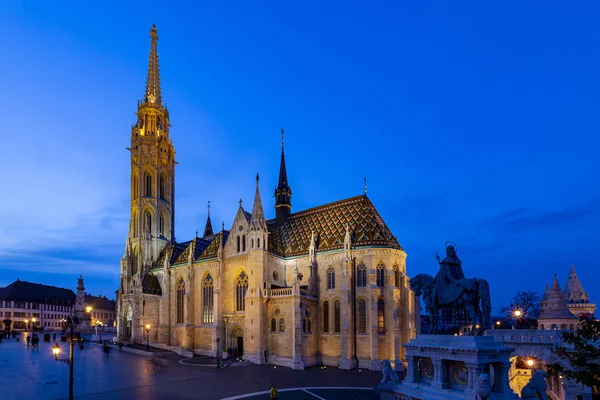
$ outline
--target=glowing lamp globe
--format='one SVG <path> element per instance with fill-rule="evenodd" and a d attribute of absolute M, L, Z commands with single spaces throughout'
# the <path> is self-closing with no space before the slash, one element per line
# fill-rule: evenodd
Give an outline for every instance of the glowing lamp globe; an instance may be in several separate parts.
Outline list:
<path fill-rule="evenodd" d="M 61 350 L 60 346 L 56 343 L 55 344 L 52 348 L 52 351 L 56 361 L 57 360 L 59 355 Z"/>

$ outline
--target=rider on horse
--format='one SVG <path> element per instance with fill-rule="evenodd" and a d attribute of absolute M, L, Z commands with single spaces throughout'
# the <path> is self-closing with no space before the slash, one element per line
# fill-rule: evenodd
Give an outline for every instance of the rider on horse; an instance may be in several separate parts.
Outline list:
<path fill-rule="evenodd" d="M 457 299 L 462 294 L 464 290 L 473 290 L 474 279 L 466 279 L 462 269 L 461 262 L 457 256 L 455 248 L 452 244 L 446 247 L 446 256 L 440 263 L 440 269 L 436 277 L 436 286 L 439 304 L 446 304 L 451 303 Z"/>

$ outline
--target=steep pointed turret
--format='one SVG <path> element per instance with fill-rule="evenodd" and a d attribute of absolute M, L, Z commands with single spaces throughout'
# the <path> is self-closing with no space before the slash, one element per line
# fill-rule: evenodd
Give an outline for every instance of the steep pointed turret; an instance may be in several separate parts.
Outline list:
<path fill-rule="evenodd" d="M 560 329 L 562 322 L 576 319 L 569 310 L 565 299 L 556 275 L 555 275 L 551 289 L 542 303 L 541 311 L 538 320 L 539 322 L 546 321 L 546 325 L 549 323 L 556 325 Z"/>
<path fill-rule="evenodd" d="M 252 211 L 252 215 L 250 223 L 250 229 L 255 230 L 266 230 L 266 225 L 264 216 L 264 212 L 261 199 L 259 188 L 259 176 L 257 172 L 256 179 L 256 189 L 254 202 Z"/>
<path fill-rule="evenodd" d="M 205 237 L 213 235 L 213 231 L 212 224 L 210 216 L 210 200 L 208 203 L 208 215 L 204 231 L 203 237 Z"/>
<path fill-rule="evenodd" d="M 150 31 L 151 41 L 151 47 L 149 56 L 147 80 L 146 85 L 146 90 L 143 102 L 162 105 L 162 98 L 160 80 L 160 76 L 157 46 L 158 36 L 158 32 L 154 23 Z"/>
<path fill-rule="evenodd" d="M 283 225 L 291 213 L 291 198 L 292 194 L 291 189 L 288 183 L 284 150 L 284 129 L 281 130 L 282 138 L 282 149 L 278 185 L 275 191 L 275 200 L 276 222 L 278 226 Z"/>
<path fill-rule="evenodd" d="M 571 265 L 570 272 L 566 283 L 564 289 L 565 297 L 568 303 L 576 303 L 587 302 L 589 296 L 585 292 L 575 270 L 574 265 Z"/>

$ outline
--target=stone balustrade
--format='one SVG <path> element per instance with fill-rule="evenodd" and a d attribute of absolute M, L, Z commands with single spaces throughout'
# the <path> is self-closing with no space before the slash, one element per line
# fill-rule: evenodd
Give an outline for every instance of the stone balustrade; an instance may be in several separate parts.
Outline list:
<path fill-rule="evenodd" d="M 265 291 L 268 297 L 280 297 L 291 296 L 293 293 L 293 288 L 282 288 L 280 289 L 275 289 L 267 290 Z"/>

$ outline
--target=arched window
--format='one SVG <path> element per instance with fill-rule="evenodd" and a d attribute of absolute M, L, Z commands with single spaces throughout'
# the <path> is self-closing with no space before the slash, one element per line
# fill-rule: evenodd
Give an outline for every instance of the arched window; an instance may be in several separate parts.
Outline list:
<path fill-rule="evenodd" d="M 393 269 L 395 286 L 398 288 L 402 287 L 401 286 L 400 281 L 400 273 L 398 264 L 394 264 Z"/>
<path fill-rule="evenodd" d="M 145 184 L 145 196 L 152 196 L 152 175 L 148 172 L 147 172 L 144 174 L 145 178 L 144 180 Z"/>
<path fill-rule="evenodd" d="M 164 200 L 165 198 L 166 200 L 166 180 L 163 173 L 160 175 L 159 184 L 159 198 Z"/>
<path fill-rule="evenodd" d="M 255 242 L 254 239 L 255 238 L 251 239 L 251 248 L 252 248 L 256 247 L 254 246 Z"/>
<path fill-rule="evenodd" d="M 307 319 L 305 318 L 303 318 L 303 333 L 307 333 L 308 332 L 307 329 Z"/>
<path fill-rule="evenodd" d="M 329 303 L 326 299 L 323 303 L 323 332 L 328 333 L 329 333 Z"/>
<path fill-rule="evenodd" d="M 545 328 L 543 324 L 542 324 L 540 328 L 542 329 L 540 330 L 544 330 Z"/>
<path fill-rule="evenodd" d="M 214 283 L 213 279 L 209 273 L 204 280 L 203 295 L 203 322 L 208 324 L 214 322 Z"/>
<path fill-rule="evenodd" d="M 136 210 L 133 214 L 132 221 L 132 234 L 134 238 L 138 237 L 138 222 L 139 216 L 137 211 Z"/>
<path fill-rule="evenodd" d="M 183 278 L 180 278 L 177 287 L 176 296 L 176 323 L 184 323 L 184 305 L 185 283 Z"/>
<path fill-rule="evenodd" d="M 237 239 L 237 251 L 239 254 L 240 250 L 240 237 L 238 234 Z"/>
<path fill-rule="evenodd" d="M 261 249 L 259 248 L 261 248 L 260 243 L 260 238 L 257 238 L 257 248 Z"/>
<path fill-rule="evenodd" d="M 246 237 L 247 236 L 243 235 L 242 240 L 242 251 L 246 251 Z"/>
<path fill-rule="evenodd" d="M 379 287 L 383 287 L 385 282 L 385 266 L 381 263 L 379 264 L 378 264 L 376 269 L 377 277 L 377 286 Z"/>
<path fill-rule="evenodd" d="M 360 287 L 366 287 L 367 283 L 367 273 L 366 266 L 362 263 L 358 266 L 357 275 L 357 286 Z"/>
<path fill-rule="evenodd" d="M 280 318 L 279 321 L 279 332 L 284 332 L 285 330 L 285 323 L 283 318 Z"/>
<path fill-rule="evenodd" d="M 308 333 L 312 333 L 311 330 L 311 320 L 309 319 L 307 319 L 308 331 Z"/>
<path fill-rule="evenodd" d="M 137 172 L 135 172 L 132 177 L 132 183 L 131 181 L 132 189 L 132 195 L 134 200 L 138 198 L 139 196 L 139 177 Z"/>
<path fill-rule="evenodd" d="M 276 330 L 276 320 L 277 319 L 273 318 L 271 320 L 271 332 L 275 332 Z"/>
<path fill-rule="evenodd" d="M 362 298 L 360 298 L 358 304 L 358 332 L 359 334 L 364 333 L 366 333 L 366 300 Z"/>
<path fill-rule="evenodd" d="M 383 298 L 379 298 L 377 301 L 377 319 L 378 333 L 385 333 L 385 329 L 384 308 L 384 302 Z"/>
<path fill-rule="evenodd" d="M 341 330 L 340 305 L 341 305 L 339 300 L 334 301 L 334 332 L 338 334 Z"/>
<path fill-rule="evenodd" d="M 329 267 L 328 269 L 327 276 L 327 289 L 335 289 L 335 272 L 333 267 Z"/>
<path fill-rule="evenodd" d="M 238 276 L 236 280 L 236 311 L 245 311 L 245 298 L 246 292 L 248 288 L 248 278 L 245 272 L 242 271 Z"/>
<path fill-rule="evenodd" d="M 144 231 L 145 235 L 146 233 L 150 235 L 152 234 L 152 213 L 151 215 L 150 211 L 145 211 L 144 216 Z"/>
<path fill-rule="evenodd" d="M 165 218 L 164 214 L 161 213 L 159 221 L 159 236 L 164 237 L 165 233 Z"/>

